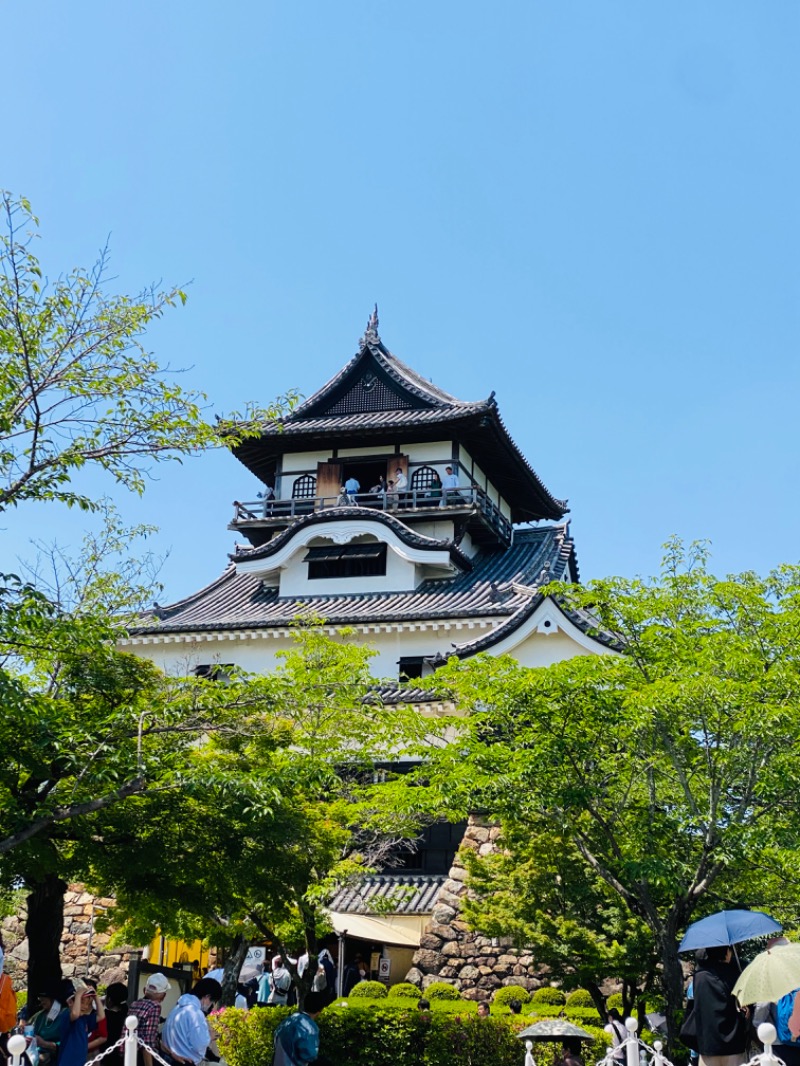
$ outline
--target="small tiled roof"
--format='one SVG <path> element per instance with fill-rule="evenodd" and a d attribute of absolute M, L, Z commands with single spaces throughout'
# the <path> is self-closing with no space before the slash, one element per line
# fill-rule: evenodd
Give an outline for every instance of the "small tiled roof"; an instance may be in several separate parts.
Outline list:
<path fill-rule="evenodd" d="M 364 914 L 388 913 L 411 915 L 426 915 L 432 912 L 436 897 L 446 879 L 446 875 L 375 874 L 365 878 L 354 885 L 342 888 L 328 905 L 328 910 L 339 913 Z M 391 901 L 391 906 L 387 905 L 387 901 Z"/>
<path fill-rule="evenodd" d="M 462 570 L 472 569 L 472 562 L 449 540 L 432 538 L 418 533 L 390 513 L 354 505 L 331 508 L 304 516 L 265 544 L 254 548 L 246 548 L 230 557 L 238 561 L 267 559 L 276 554 L 301 531 L 316 525 L 330 525 L 360 517 L 392 530 L 406 546 L 426 550 L 448 551 L 451 557 Z"/>
<path fill-rule="evenodd" d="M 258 575 L 238 573 L 232 563 L 217 580 L 193 595 L 159 611 L 130 630 L 132 635 L 178 632 L 278 628 L 289 626 L 305 615 L 313 615 L 336 625 L 472 618 L 496 618 L 515 628 L 515 619 L 526 617 L 533 590 L 566 574 L 569 580 L 577 580 L 574 546 L 565 526 L 551 526 L 516 531 L 510 548 L 482 548 L 471 558 L 472 568 L 453 577 L 423 581 L 416 589 L 401 592 L 330 594 L 302 597 L 279 597 L 275 588 L 265 587 Z"/>

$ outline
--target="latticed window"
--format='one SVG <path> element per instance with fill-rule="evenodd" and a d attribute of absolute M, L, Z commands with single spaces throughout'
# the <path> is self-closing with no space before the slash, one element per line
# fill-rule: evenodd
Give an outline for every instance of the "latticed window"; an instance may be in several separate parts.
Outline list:
<path fill-rule="evenodd" d="M 312 475 L 303 475 L 295 480 L 292 489 L 292 499 L 313 499 L 316 495 L 316 477 Z"/>
<path fill-rule="evenodd" d="M 411 489 L 420 492 L 424 492 L 434 487 L 441 490 L 441 479 L 439 473 L 435 468 L 426 465 L 419 468 L 413 473 L 411 480 Z"/>

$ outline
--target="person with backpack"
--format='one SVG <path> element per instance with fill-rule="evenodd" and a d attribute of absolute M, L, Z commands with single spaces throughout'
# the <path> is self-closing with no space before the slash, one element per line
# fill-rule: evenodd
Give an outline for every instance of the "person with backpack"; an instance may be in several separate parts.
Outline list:
<path fill-rule="evenodd" d="M 289 995 L 292 985 L 292 979 L 291 975 L 284 965 L 281 955 L 275 955 L 272 960 L 272 971 L 270 977 L 270 991 L 267 1001 L 268 1005 L 278 1005 L 283 1006 L 287 1005 Z"/>

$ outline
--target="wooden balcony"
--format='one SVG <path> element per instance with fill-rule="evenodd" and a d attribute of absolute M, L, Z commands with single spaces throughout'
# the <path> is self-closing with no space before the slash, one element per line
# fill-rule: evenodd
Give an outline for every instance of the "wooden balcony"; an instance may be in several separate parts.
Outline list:
<path fill-rule="evenodd" d="M 465 517 L 474 540 L 479 543 L 498 540 L 505 544 L 511 543 L 513 525 L 481 488 L 473 486 L 448 490 L 440 490 L 435 495 L 429 490 L 408 490 L 391 493 L 361 493 L 350 495 L 344 493 L 334 496 L 293 499 L 260 499 L 253 502 L 234 501 L 234 517 L 227 528 L 244 533 L 253 543 L 262 543 L 269 538 L 258 531 L 271 532 L 276 528 L 284 528 L 300 518 L 319 511 L 355 506 L 378 510 L 393 514 L 402 520 L 450 517 Z"/>

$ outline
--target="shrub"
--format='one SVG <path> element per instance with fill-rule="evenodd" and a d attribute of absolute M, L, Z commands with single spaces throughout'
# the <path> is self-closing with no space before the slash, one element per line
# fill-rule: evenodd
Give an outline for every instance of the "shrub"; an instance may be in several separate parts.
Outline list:
<path fill-rule="evenodd" d="M 509 985 L 501 988 L 496 991 L 492 999 L 493 1003 L 499 1005 L 508 1005 L 509 1001 L 516 1000 L 522 1004 L 530 1001 L 530 994 L 525 988 L 515 985 Z"/>
<path fill-rule="evenodd" d="M 566 1000 L 567 1007 L 571 1007 L 590 1008 L 594 1007 L 594 1002 L 589 992 L 584 989 L 577 989 L 569 994 Z"/>
<path fill-rule="evenodd" d="M 428 1066 L 451 1066 L 459 1062 L 468 1062 L 473 1066 L 519 1066 L 521 1046 L 506 1016 L 481 1019 L 464 1009 L 459 1013 L 420 1013 L 416 1008 L 404 1010 L 390 1008 L 387 1004 L 361 999 L 345 1007 L 335 1005 L 324 1010 L 318 1018 L 320 1030 L 320 1051 L 332 1066 L 351 1066 L 355 1062 L 369 1062 L 371 1066 L 418 1066 L 422 1061 Z M 270 1008 L 244 1012 L 228 1009 L 214 1019 L 220 1033 L 220 1048 L 229 1066 L 271 1066 L 274 1029 L 291 1008 Z M 587 1057 L 586 1062 L 600 1060 L 606 1051 L 604 1044 L 596 1058 Z M 465 1002 L 461 1006 L 474 1008 L 474 1004 Z"/>
<path fill-rule="evenodd" d="M 397 997 L 417 1000 L 424 995 L 417 986 L 409 982 L 402 982 L 389 987 L 388 996 L 392 999 Z"/>
<path fill-rule="evenodd" d="M 623 1007 L 623 997 L 621 993 L 614 993 L 607 998 L 606 1003 L 607 1010 L 616 1009 L 621 1012 Z"/>
<path fill-rule="evenodd" d="M 385 985 L 378 981 L 366 980 L 360 982 L 353 987 L 349 994 L 349 998 L 383 999 L 387 997 L 387 989 Z"/>
<path fill-rule="evenodd" d="M 566 1004 L 565 994 L 559 989 L 548 986 L 539 989 L 535 991 L 532 998 L 534 1004 L 541 1005 L 547 1005 L 558 1006 Z"/>
<path fill-rule="evenodd" d="M 429 1000 L 459 1000 L 462 998 L 459 990 L 453 985 L 446 982 L 434 982 L 423 991 L 422 995 Z"/>
<path fill-rule="evenodd" d="M 597 1011 L 594 1007 L 572 1007 L 568 1005 L 564 1010 L 567 1019 L 583 1024 L 585 1022 L 596 1025 L 601 1023 L 601 1018 Z M 605 1024 L 605 1015 L 602 1020 L 602 1024 Z"/>

